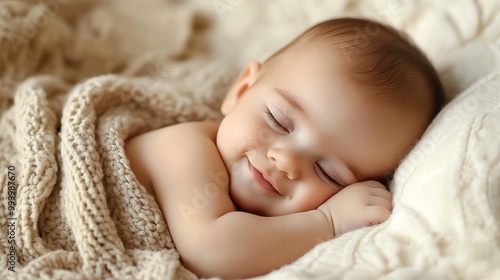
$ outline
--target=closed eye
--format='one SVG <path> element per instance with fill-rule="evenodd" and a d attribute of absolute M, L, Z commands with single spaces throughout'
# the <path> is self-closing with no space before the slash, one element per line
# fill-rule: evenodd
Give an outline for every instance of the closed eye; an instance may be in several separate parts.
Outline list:
<path fill-rule="evenodd" d="M 318 163 L 314 163 L 315 167 L 315 169 L 318 175 L 322 180 L 331 185 L 341 187 L 345 187 L 345 186 L 341 184 L 330 176 L 324 170 Z"/>
<path fill-rule="evenodd" d="M 287 134 L 291 132 L 283 125 L 279 122 L 269 109 L 268 107 L 265 112 L 266 114 L 267 119 L 270 121 L 273 127 L 283 133 L 285 133 Z"/>

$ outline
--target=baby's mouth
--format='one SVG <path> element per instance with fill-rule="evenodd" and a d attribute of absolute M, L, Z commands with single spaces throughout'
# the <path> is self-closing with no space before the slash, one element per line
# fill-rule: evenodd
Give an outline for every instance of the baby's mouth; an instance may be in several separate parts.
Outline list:
<path fill-rule="evenodd" d="M 261 172 L 254 167 L 250 162 L 248 159 L 248 166 L 252 175 L 253 179 L 263 188 L 268 191 L 276 194 L 281 195 L 274 187 L 271 183 L 264 178 Z"/>

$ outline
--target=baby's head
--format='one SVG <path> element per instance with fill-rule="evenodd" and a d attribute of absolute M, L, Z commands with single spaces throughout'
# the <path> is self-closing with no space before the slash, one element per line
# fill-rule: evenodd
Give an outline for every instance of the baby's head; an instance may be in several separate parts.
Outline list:
<path fill-rule="evenodd" d="M 251 62 L 243 70 L 229 91 L 221 109 L 224 116 L 217 135 L 217 147 L 230 175 L 230 194 L 233 201 L 243 210 L 262 215 L 273 216 L 315 209 L 343 187 L 357 182 L 369 180 L 381 180 L 395 169 L 401 159 L 415 143 L 442 106 L 443 90 L 435 70 L 423 54 L 393 29 L 373 22 L 359 19 L 344 18 L 327 21 L 312 27 L 263 63 Z"/>

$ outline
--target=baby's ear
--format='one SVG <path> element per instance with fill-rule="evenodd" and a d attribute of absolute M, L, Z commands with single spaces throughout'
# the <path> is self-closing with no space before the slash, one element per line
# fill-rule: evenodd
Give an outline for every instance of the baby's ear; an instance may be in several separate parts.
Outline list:
<path fill-rule="evenodd" d="M 255 83 L 259 74 L 261 68 L 261 64 L 254 61 L 247 64 L 241 72 L 238 77 L 233 84 L 227 94 L 223 102 L 221 107 L 221 111 L 223 115 L 227 115 L 234 107 L 236 105 L 239 98 L 244 93 Z"/>

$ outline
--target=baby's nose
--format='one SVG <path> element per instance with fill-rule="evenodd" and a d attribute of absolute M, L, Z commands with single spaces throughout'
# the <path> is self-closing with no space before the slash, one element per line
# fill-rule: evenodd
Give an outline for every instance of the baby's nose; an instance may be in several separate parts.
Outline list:
<path fill-rule="evenodd" d="M 267 155 L 269 160 L 274 163 L 277 169 L 285 174 L 288 179 L 293 180 L 297 179 L 299 176 L 299 162 L 298 156 L 293 153 L 293 152 L 278 148 L 270 148 Z"/>

